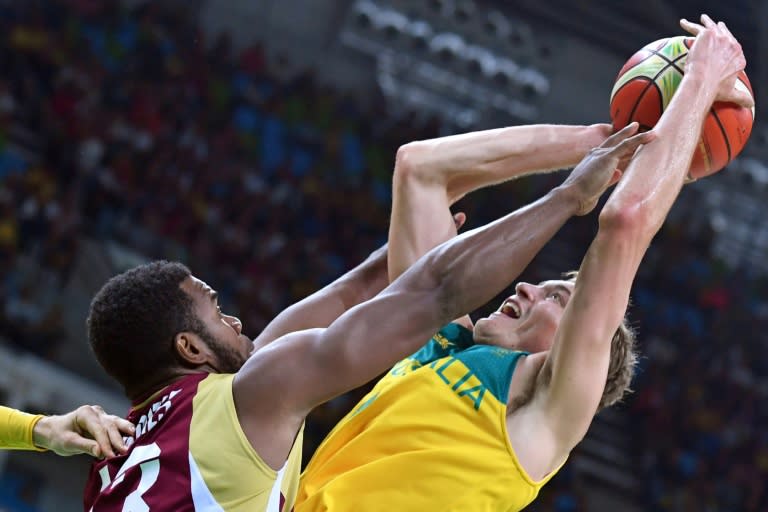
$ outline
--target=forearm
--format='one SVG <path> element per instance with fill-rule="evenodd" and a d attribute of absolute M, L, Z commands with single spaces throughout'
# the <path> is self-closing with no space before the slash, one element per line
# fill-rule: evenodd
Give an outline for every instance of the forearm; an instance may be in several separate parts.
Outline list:
<path fill-rule="evenodd" d="M 592 147 L 599 146 L 610 133 L 610 125 L 575 126 L 561 125 L 528 125 L 473 132 L 411 143 L 402 147 L 398 153 L 397 165 L 425 180 L 438 181 L 444 185 L 452 202 L 471 191 L 531 173 L 574 167 Z"/>
<path fill-rule="evenodd" d="M 566 189 L 558 187 L 539 200 L 504 217 L 484 227 L 470 231 L 449 241 L 430 252 L 427 257 L 419 261 L 417 265 L 432 272 L 440 286 L 443 306 L 447 321 L 470 312 L 488 301 L 514 281 L 541 249 L 579 208 L 579 200 Z"/>
<path fill-rule="evenodd" d="M 266 345 L 288 333 L 308 329 L 328 326 L 348 309 L 373 297 L 388 284 L 387 267 L 387 244 L 372 253 L 365 261 L 324 288 L 284 310 L 261 332 L 254 342 L 259 347 Z"/>
<path fill-rule="evenodd" d="M 32 434 L 43 415 L 33 415 L 2 406 L 0 406 L 0 449 L 9 449 L 32 450 L 43 451 L 35 445 L 39 439 Z"/>
<path fill-rule="evenodd" d="M 340 291 L 341 301 L 345 310 L 350 308 L 375 296 L 389 284 L 387 268 L 388 244 L 385 244 L 373 252 L 359 265 L 341 277 L 337 281 Z"/>

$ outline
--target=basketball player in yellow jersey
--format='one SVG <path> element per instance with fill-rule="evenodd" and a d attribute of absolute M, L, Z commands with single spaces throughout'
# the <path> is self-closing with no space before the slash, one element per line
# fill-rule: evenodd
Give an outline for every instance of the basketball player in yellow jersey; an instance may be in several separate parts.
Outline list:
<path fill-rule="evenodd" d="M 0 405 L 0 449 L 40 451 L 50 450 L 59 455 L 66 456 L 80 454 L 87 454 L 97 457 L 110 457 L 127 450 L 122 435 L 132 435 L 135 430 L 134 426 L 128 421 L 106 413 L 101 407 L 85 405 L 63 415 L 35 415 Z"/>
<path fill-rule="evenodd" d="M 541 486 L 564 464 L 571 450 L 583 438 L 597 410 L 620 398 L 629 382 L 632 361 L 631 334 L 622 326 L 631 284 L 648 244 L 662 224 L 685 179 L 704 117 L 715 99 L 751 106 L 751 99 L 734 89 L 735 75 L 746 65 L 740 46 L 725 26 L 702 16 L 703 27 L 683 22 L 683 27 L 697 35 L 684 80 L 654 131 L 659 139 L 650 142 L 635 154 L 601 213 L 599 231 L 584 258 L 577 279 L 547 281 L 537 284 L 521 283 L 495 313 L 473 326 L 466 316 L 445 327 L 414 355 L 397 364 L 330 434 L 317 451 L 302 478 L 296 511 L 417 511 L 520 510 L 535 498 Z M 502 131 L 415 143 L 402 148 L 398 156 L 390 239 L 389 266 L 393 279 L 430 248 L 453 235 L 448 206 L 455 197 L 471 189 L 481 173 L 500 172 L 501 165 L 517 165 L 514 160 L 499 160 L 495 143 Z M 621 155 L 613 150 L 610 138 L 575 168 L 603 167 L 611 170 L 620 164 Z M 518 274 L 533 256 L 521 251 L 507 263 Z M 457 294 L 472 289 L 469 282 Z M 523 159 L 542 158 L 528 153 Z M 536 233 L 542 226 L 529 226 Z"/>

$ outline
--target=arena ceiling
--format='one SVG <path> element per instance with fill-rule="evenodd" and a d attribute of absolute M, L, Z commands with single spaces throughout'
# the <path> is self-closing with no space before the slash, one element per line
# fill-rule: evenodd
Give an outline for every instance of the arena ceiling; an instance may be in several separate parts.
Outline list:
<path fill-rule="evenodd" d="M 713 19 L 725 21 L 733 33 L 742 43 L 748 63 L 748 69 L 757 96 L 767 87 L 768 70 L 760 56 L 765 56 L 768 51 L 768 39 L 764 27 L 768 27 L 768 0 L 654 0 L 632 1 L 610 0 L 517 0 L 513 2 L 498 0 L 488 3 L 512 16 L 517 15 L 533 22 L 541 22 L 552 28 L 561 30 L 624 56 L 628 56 L 648 42 L 681 32 L 677 22 L 682 17 L 695 21 L 702 12 L 709 14 Z"/>

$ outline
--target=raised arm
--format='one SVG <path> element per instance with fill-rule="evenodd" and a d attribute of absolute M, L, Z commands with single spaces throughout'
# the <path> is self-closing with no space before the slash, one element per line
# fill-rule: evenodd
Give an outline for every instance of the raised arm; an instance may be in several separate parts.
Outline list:
<path fill-rule="evenodd" d="M 615 170 L 600 168 L 576 168 L 563 186 L 556 188 L 543 198 L 483 228 L 474 230 L 457 237 L 432 250 L 376 297 L 349 310 L 327 328 L 290 334 L 282 341 L 257 352 L 236 376 L 233 389 L 240 420 L 249 439 L 266 460 L 281 462 L 291 444 L 296 429 L 311 408 L 337 395 L 362 384 L 384 371 L 398 360 L 413 352 L 444 324 L 490 300 L 516 277 L 517 269 L 508 263 L 511 257 L 527 257 L 527 252 L 552 236 L 571 215 L 588 212 L 611 181 Z M 283 440 L 267 435 L 278 431 L 288 431 Z M 637 129 L 635 124 L 620 132 L 624 138 Z M 633 139 L 638 144 L 649 136 L 643 133 Z"/>
<path fill-rule="evenodd" d="M 606 124 L 588 126 L 538 125 L 512 127 L 481 131 L 409 143 L 398 150 L 393 180 L 393 201 L 389 237 L 390 248 L 388 266 L 390 281 L 394 280 L 426 252 L 456 235 L 456 231 L 449 207 L 462 196 L 477 189 L 509 180 L 527 174 L 571 167 L 577 164 L 590 149 L 600 144 L 611 132 L 611 126 Z M 520 263 L 520 272 L 529 262 L 513 258 Z"/>
<path fill-rule="evenodd" d="M 456 235 L 456 223 L 449 211 L 449 205 L 470 191 L 529 173 L 569 167 L 577 163 L 590 148 L 600 143 L 611 131 L 610 125 L 601 124 L 589 126 L 536 125 L 497 129 L 410 143 L 399 150 L 396 161 L 392 218 L 389 246 L 396 249 L 390 251 L 389 277 L 392 281 L 429 250 Z M 329 285 L 281 312 L 254 341 L 258 349 L 288 333 L 318 327 L 326 327 L 346 310 L 374 296 L 386 286 L 388 257 L 386 246 L 375 252 L 364 262 Z M 521 271 L 531 260 L 515 260 Z"/>
<path fill-rule="evenodd" d="M 554 450 L 550 464 L 560 461 L 583 437 L 595 414 L 604 389 L 608 369 L 612 337 L 624 316 L 632 283 L 641 260 L 652 238 L 660 228 L 684 182 L 705 116 L 721 88 L 732 90 L 736 73 L 744 67 L 745 61 L 740 46 L 724 25 L 716 25 L 708 18 L 702 17 L 706 27 L 698 36 L 689 54 L 686 73 L 673 99 L 655 128 L 658 139 L 639 150 L 601 212 L 598 232 L 583 261 L 573 294 L 564 311 L 543 376 L 551 369 L 551 385 L 541 387 L 533 409 L 543 411 L 543 417 L 535 419 L 538 425 L 549 425 L 547 431 L 552 432 Z M 727 101 L 735 97 L 728 92 L 719 98 Z"/>
<path fill-rule="evenodd" d="M 323 328 L 329 325 L 348 309 L 375 296 L 389 283 L 387 275 L 387 244 L 375 251 L 362 263 L 323 288 L 284 310 L 273 319 L 253 342 L 257 350 L 289 333 L 314 328 Z"/>

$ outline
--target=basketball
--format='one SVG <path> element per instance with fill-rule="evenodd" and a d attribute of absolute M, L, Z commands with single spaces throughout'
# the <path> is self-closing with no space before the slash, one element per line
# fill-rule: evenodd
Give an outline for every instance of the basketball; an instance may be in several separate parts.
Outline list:
<path fill-rule="evenodd" d="M 647 45 L 630 57 L 620 70 L 611 94 L 610 103 L 610 115 L 615 131 L 634 121 L 638 122 L 642 131 L 653 128 L 672 98 L 683 77 L 687 54 L 694 41 L 694 37 L 678 36 L 657 40 Z M 694 155 L 688 175 L 689 179 L 698 179 L 712 174 L 722 169 L 742 151 L 751 133 L 754 117 L 754 108 L 749 109 L 731 103 L 715 102 L 705 120 L 702 129 L 702 135 Z M 754 96 L 747 74 L 741 71 L 734 86 L 745 90 Z"/>

